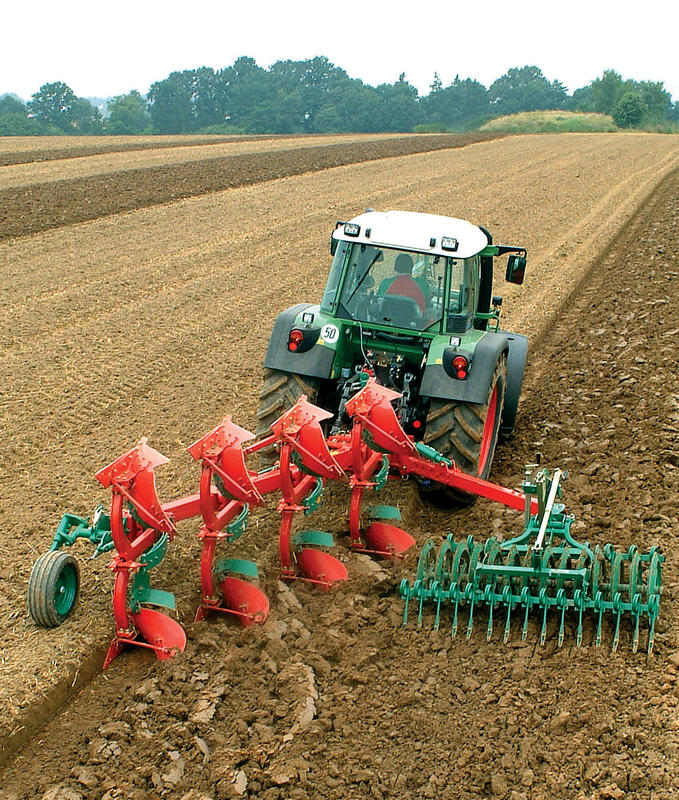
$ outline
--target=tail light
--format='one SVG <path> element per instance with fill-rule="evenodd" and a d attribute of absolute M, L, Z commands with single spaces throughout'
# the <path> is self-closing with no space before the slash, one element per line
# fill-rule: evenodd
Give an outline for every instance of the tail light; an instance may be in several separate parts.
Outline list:
<path fill-rule="evenodd" d="M 311 349 L 316 343 L 319 337 L 320 332 L 320 328 L 293 328 L 289 333 L 287 347 L 290 352 L 299 353 L 304 353 Z"/>
<path fill-rule="evenodd" d="M 445 372 L 452 378 L 458 380 L 467 380 L 471 366 L 471 358 L 470 354 L 452 347 L 445 347 L 443 354 L 442 361 Z"/>
<path fill-rule="evenodd" d="M 457 379 L 464 380 L 467 378 L 469 366 L 469 362 L 466 356 L 462 355 L 457 355 L 452 360 L 452 365 L 455 371 Z"/>
<path fill-rule="evenodd" d="M 304 332 L 298 329 L 294 329 L 289 332 L 288 349 L 293 352 L 296 352 L 304 339 Z"/>

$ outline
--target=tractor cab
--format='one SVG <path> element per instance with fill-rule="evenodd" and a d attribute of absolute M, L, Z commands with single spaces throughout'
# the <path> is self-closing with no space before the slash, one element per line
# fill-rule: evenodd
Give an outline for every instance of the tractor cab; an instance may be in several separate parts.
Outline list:
<path fill-rule="evenodd" d="M 322 303 L 322 309 L 334 314 L 340 319 L 422 332 L 440 333 L 442 324 L 458 326 L 447 315 L 461 315 L 464 326 L 473 312 L 476 297 L 474 261 L 363 244 L 342 242 L 338 247 Z"/>
<path fill-rule="evenodd" d="M 488 244 L 488 238 L 480 228 L 462 220 L 412 212 L 391 211 L 383 213 L 369 212 L 347 223 L 339 223 L 333 234 L 331 248 L 334 258 L 320 309 L 340 319 L 374 326 L 435 334 L 467 331 L 472 326 L 478 309 L 481 262 L 479 254 Z"/>

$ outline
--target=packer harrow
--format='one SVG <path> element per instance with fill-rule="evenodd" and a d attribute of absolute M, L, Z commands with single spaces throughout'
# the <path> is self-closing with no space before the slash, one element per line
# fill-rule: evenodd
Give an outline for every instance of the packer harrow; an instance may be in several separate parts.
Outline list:
<path fill-rule="evenodd" d="M 74 558 L 62 549 L 83 537 L 96 545 L 95 554 L 113 551 L 115 636 L 106 655 L 105 668 L 127 644 L 152 649 L 160 660 L 170 658 L 186 647 L 185 629 L 168 613 L 175 610 L 174 594 L 151 587 L 150 572 L 162 562 L 182 521 L 199 517 L 201 599 L 194 618 L 201 621 L 211 612 L 230 614 L 244 625 L 265 622 L 269 609 L 268 598 L 257 584 L 257 566 L 246 559 L 218 557 L 221 546 L 235 542 L 245 531 L 251 507 L 262 506 L 266 494 L 280 493 L 277 509 L 281 518 L 279 535 L 280 577 L 284 581 L 302 580 L 326 590 L 349 577 L 344 563 L 329 552 L 335 543 L 329 532 L 296 529 L 299 515 L 307 516 L 319 506 L 325 480 L 347 481 L 350 489 L 349 532 L 351 550 L 385 558 L 403 558 L 416 541 L 395 523 L 401 519 L 397 508 L 377 506 L 362 514 L 364 492 L 380 490 L 389 477 L 415 476 L 524 510 L 528 524 L 523 536 L 503 544 L 491 538 L 484 547 L 469 540 L 456 544 L 448 538 L 437 555 L 432 543 L 425 545 L 413 587 L 404 580 L 400 589 L 407 602 L 418 601 L 420 624 L 425 602 L 435 601 L 437 627 L 443 602 L 452 603 L 455 632 L 459 605 L 469 605 L 469 633 L 475 606 L 483 602 L 489 607 L 489 633 L 496 605 L 507 607 L 506 636 L 513 607 L 524 605 L 526 620 L 532 607 L 561 609 L 561 642 L 565 609 L 599 611 L 599 634 L 603 609 L 617 613 L 616 638 L 622 611 L 630 611 L 636 619 L 635 646 L 638 641 L 639 616 L 645 614 L 654 624 L 660 592 L 661 556 L 654 551 L 643 557 L 634 550 L 623 556 L 577 544 L 569 535 L 570 519 L 554 501 L 559 483 L 555 477 L 545 495 L 545 479 L 523 483 L 524 492 L 513 491 L 464 473 L 449 459 L 405 434 L 392 405 L 401 395 L 377 383 L 366 371 L 362 388 L 345 403 L 352 430 L 325 437 L 322 426 L 332 415 L 308 402 L 304 395 L 271 426 L 271 434 L 259 440 L 227 418 L 187 449 L 192 458 L 202 466 L 198 493 L 161 504 L 155 488 L 155 469 L 169 461 L 144 440 L 95 474 L 100 483 L 113 494 L 109 514 L 99 507 L 90 521 L 72 514 L 63 515 L 50 550 L 36 561 L 28 585 L 29 612 L 37 623 L 50 628 L 61 623 L 74 608 L 78 593 L 78 568 Z M 248 458 L 275 443 L 279 449 L 279 460 L 273 467 L 259 471 L 247 467 Z M 559 548 L 553 543 L 560 536 L 567 543 Z M 529 544 L 538 525 L 537 539 Z"/>
<path fill-rule="evenodd" d="M 434 629 L 439 630 L 443 606 L 452 606 L 451 633 L 454 638 L 458 632 L 460 607 L 468 610 L 466 637 L 471 636 L 476 608 L 486 607 L 488 616 L 486 635 L 490 641 L 496 614 L 504 615 L 503 642 L 508 642 L 513 610 L 522 609 L 521 640 L 526 640 L 531 609 L 538 609 L 541 619 L 540 644 L 544 644 L 547 636 L 548 612 L 552 609 L 558 613 L 558 647 L 563 645 L 567 611 L 575 614 L 577 620 L 576 645 L 582 645 L 584 612 L 594 612 L 596 621 L 595 646 L 601 645 L 603 616 L 608 611 L 616 617 L 612 646 L 613 652 L 618 648 L 622 615 L 631 615 L 633 623 L 632 648 L 635 653 L 639 645 L 641 617 L 646 617 L 649 625 L 647 651 L 652 651 L 661 593 L 661 568 L 664 558 L 655 547 L 643 555 L 634 545 L 626 552 L 619 552 L 610 544 L 592 549 L 589 544 L 576 541 L 569 532 L 574 519 L 556 499 L 561 493 L 562 474 L 558 469 L 552 474 L 543 469 L 533 475 L 534 464 L 527 468 L 522 486 L 526 497 L 525 524 L 521 535 L 503 542 L 493 537 L 480 544 L 471 536 L 457 542 L 450 534 L 437 549 L 433 539 L 428 540 L 421 551 L 414 583 L 402 580 L 399 591 L 405 602 L 403 620 L 407 623 L 411 600 L 417 602 L 417 625 L 422 627 L 425 602 L 434 604 Z M 538 513 L 532 515 L 529 499 L 537 495 Z"/>

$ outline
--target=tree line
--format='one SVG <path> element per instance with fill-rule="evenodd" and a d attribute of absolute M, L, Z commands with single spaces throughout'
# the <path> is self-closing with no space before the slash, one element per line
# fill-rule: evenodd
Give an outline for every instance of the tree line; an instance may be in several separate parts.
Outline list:
<path fill-rule="evenodd" d="M 402 73 L 396 82 L 373 87 L 350 77 L 345 71 L 322 56 L 303 61 L 277 61 L 268 70 L 258 66 L 254 59 L 243 56 L 224 69 L 201 68 L 173 73 L 152 85 L 146 97 L 135 91 L 111 99 L 104 115 L 86 99 L 77 97 L 64 82 L 45 83 L 27 104 L 7 94 L 0 101 L 0 135 L 69 134 L 166 134 L 221 133 L 276 134 L 363 132 L 464 131 L 473 129 L 492 118 L 524 111 L 555 109 L 608 113 L 619 127 L 643 127 L 663 130 L 679 121 L 679 102 L 674 103 L 662 82 L 625 80 L 613 69 L 569 95 L 561 81 L 549 81 L 537 66 L 513 67 L 487 87 L 473 78 L 457 78 L 446 87 L 435 73 L 428 95 L 420 96 Z"/>

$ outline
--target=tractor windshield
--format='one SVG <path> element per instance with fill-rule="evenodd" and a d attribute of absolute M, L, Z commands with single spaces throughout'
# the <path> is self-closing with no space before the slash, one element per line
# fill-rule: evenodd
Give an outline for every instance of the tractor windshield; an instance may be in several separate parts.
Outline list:
<path fill-rule="evenodd" d="M 457 259 L 355 243 L 338 249 L 323 300 L 323 307 L 331 308 L 339 291 L 338 312 L 340 316 L 359 321 L 422 331 L 439 326 L 444 310 L 445 270 L 451 268 L 451 290 L 459 291 L 464 281 L 464 261 Z"/>

